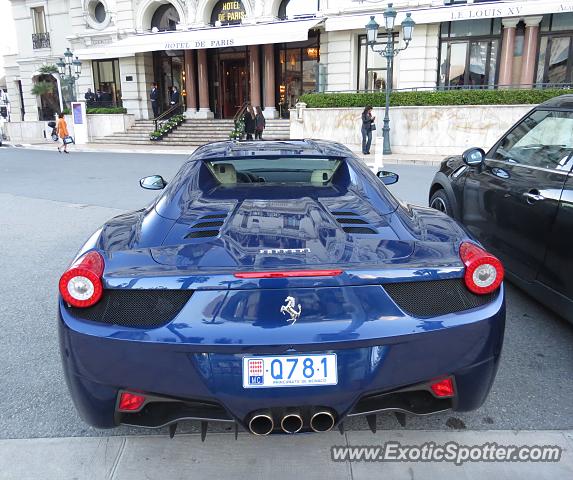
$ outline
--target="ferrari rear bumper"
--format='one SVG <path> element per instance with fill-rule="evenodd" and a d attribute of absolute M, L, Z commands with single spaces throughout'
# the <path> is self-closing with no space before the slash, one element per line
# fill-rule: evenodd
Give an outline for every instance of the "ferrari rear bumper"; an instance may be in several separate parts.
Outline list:
<path fill-rule="evenodd" d="M 348 416 L 372 415 L 377 412 L 390 411 L 425 414 L 451 409 L 465 411 L 476 409 L 484 402 L 494 380 L 503 341 L 505 312 L 502 289 L 497 299 L 487 306 L 429 322 L 418 319 L 418 329 L 393 336 L 332 342 L 260 346 L 246 345 L 225 345 L 222 338 L 220 348 L 202 344 L 200 337 L 192 344 L 174 344 L 149 339 L 148 332 L 142 331 L 140 339 L 109 338 L 106 326 L 95 329 L 89 334 L 76 330 L 64 310 L 60 307 L 59 324 L 61 349 L 66 379 L 76 407 L 85 421 L 98 428 L 111 428 L 121 424 L 158 427 L 185 419 L 236 422 L 246 428 L 253 412 L 264 410 L 279 418 L 287 409 L 297 409 L 303 417 L 306 431 L 311 413 L 320 407 L 332 412 L 338 425 Z M 246 355 L 285 355 L 303 353 L 335 353 L 338 365 L 338 381 L 336 385 L 287 388 L 244 389 L 242 382 L 242 358 Z M 157 399 L 137 413 L 118 413 L 118 394 L 124 390 L 139 392 Z M 428 383 L 446 376 L 452 377 L 455 385 L 455 395 L 451 398 L 440 399 L 428 393 Z"/>

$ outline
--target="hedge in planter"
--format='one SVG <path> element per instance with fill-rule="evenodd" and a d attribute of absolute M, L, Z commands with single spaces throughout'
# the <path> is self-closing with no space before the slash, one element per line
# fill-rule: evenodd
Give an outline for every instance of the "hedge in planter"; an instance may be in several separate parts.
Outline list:
<path fill-rule="evenodd" d="M 495 90 L 462 89 L 458 90 L 438 91 L 401 91 L 391 93 L 390 106 L 435 106 L 474 105 L 505 105 L 538 104 L 556 96 L 573 93 L 573 89 L 503 89 Z M 385 92 L 376 92 L 374 93 L 314 93 L 302 95 L 299 101 L 306 103 L 308 108 L 329 108 L 364 107 L 368 105 L 382 108 L 385 104 Z"/>
<path fill-rule="evenodd" d="M 87 114 L 127 114 L 127 109 L 119 107 L 103 107 L 101 108 L 87 108 L 86 111 Z M 70 114 L 69 108 L 65 108 L 62 112 L 66 115 Z"/>

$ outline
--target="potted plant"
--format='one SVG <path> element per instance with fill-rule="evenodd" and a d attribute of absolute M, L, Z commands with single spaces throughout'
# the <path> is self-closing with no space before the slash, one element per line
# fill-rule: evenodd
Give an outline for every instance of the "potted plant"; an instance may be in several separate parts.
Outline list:
<path fill-rule="evenodd" d="M 159 131 L 157 130 L 150 133 L 150 140 L 153 141 L 158 141 L 162 139 L 163 138 L 163 134 Z"/>

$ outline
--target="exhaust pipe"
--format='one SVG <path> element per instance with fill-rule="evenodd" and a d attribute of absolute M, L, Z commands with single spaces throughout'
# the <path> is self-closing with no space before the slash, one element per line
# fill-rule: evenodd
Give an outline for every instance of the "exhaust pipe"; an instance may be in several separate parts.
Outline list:
<path fill-rule="evenodd" d="M 303 419 L 298 411 L 293 411 L 288 413 L 282 418 L 281 422 L 281 426 L 282 430 L 286 433 L 293 434 L 298 432 L 302 429 L 303 425 Z"/>
<path fill-rule="evenodd" d="M 334 415 L 330 411 L 326 410 L 320 410 L 313 414 L 310 421 L 310 425 L 311 429 L 315 432 L 328 432 L 334 427 L 335 421 Z"/>
<path fill-rule="evenodd" d="M 262 436 L 267 435 L 271 433 L 274 427 L 274 422 L 270 412 L 266 411 L 262 411 L 254 414 L 251 418 L 248 425 L 250 432 L 256 435 Z"/>

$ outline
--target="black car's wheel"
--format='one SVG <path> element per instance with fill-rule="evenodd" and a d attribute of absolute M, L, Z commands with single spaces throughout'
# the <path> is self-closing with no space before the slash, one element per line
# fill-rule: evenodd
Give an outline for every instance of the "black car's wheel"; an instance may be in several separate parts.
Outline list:
<path fill-rule="evenodd" d="M 438 189 L 432 196 L 430 200 L 430 207 L 447 214 L 447 215 L 452 216 L 453 214 L 453 210 L 449 199 L 446 193 L 443 189 Z"/>

